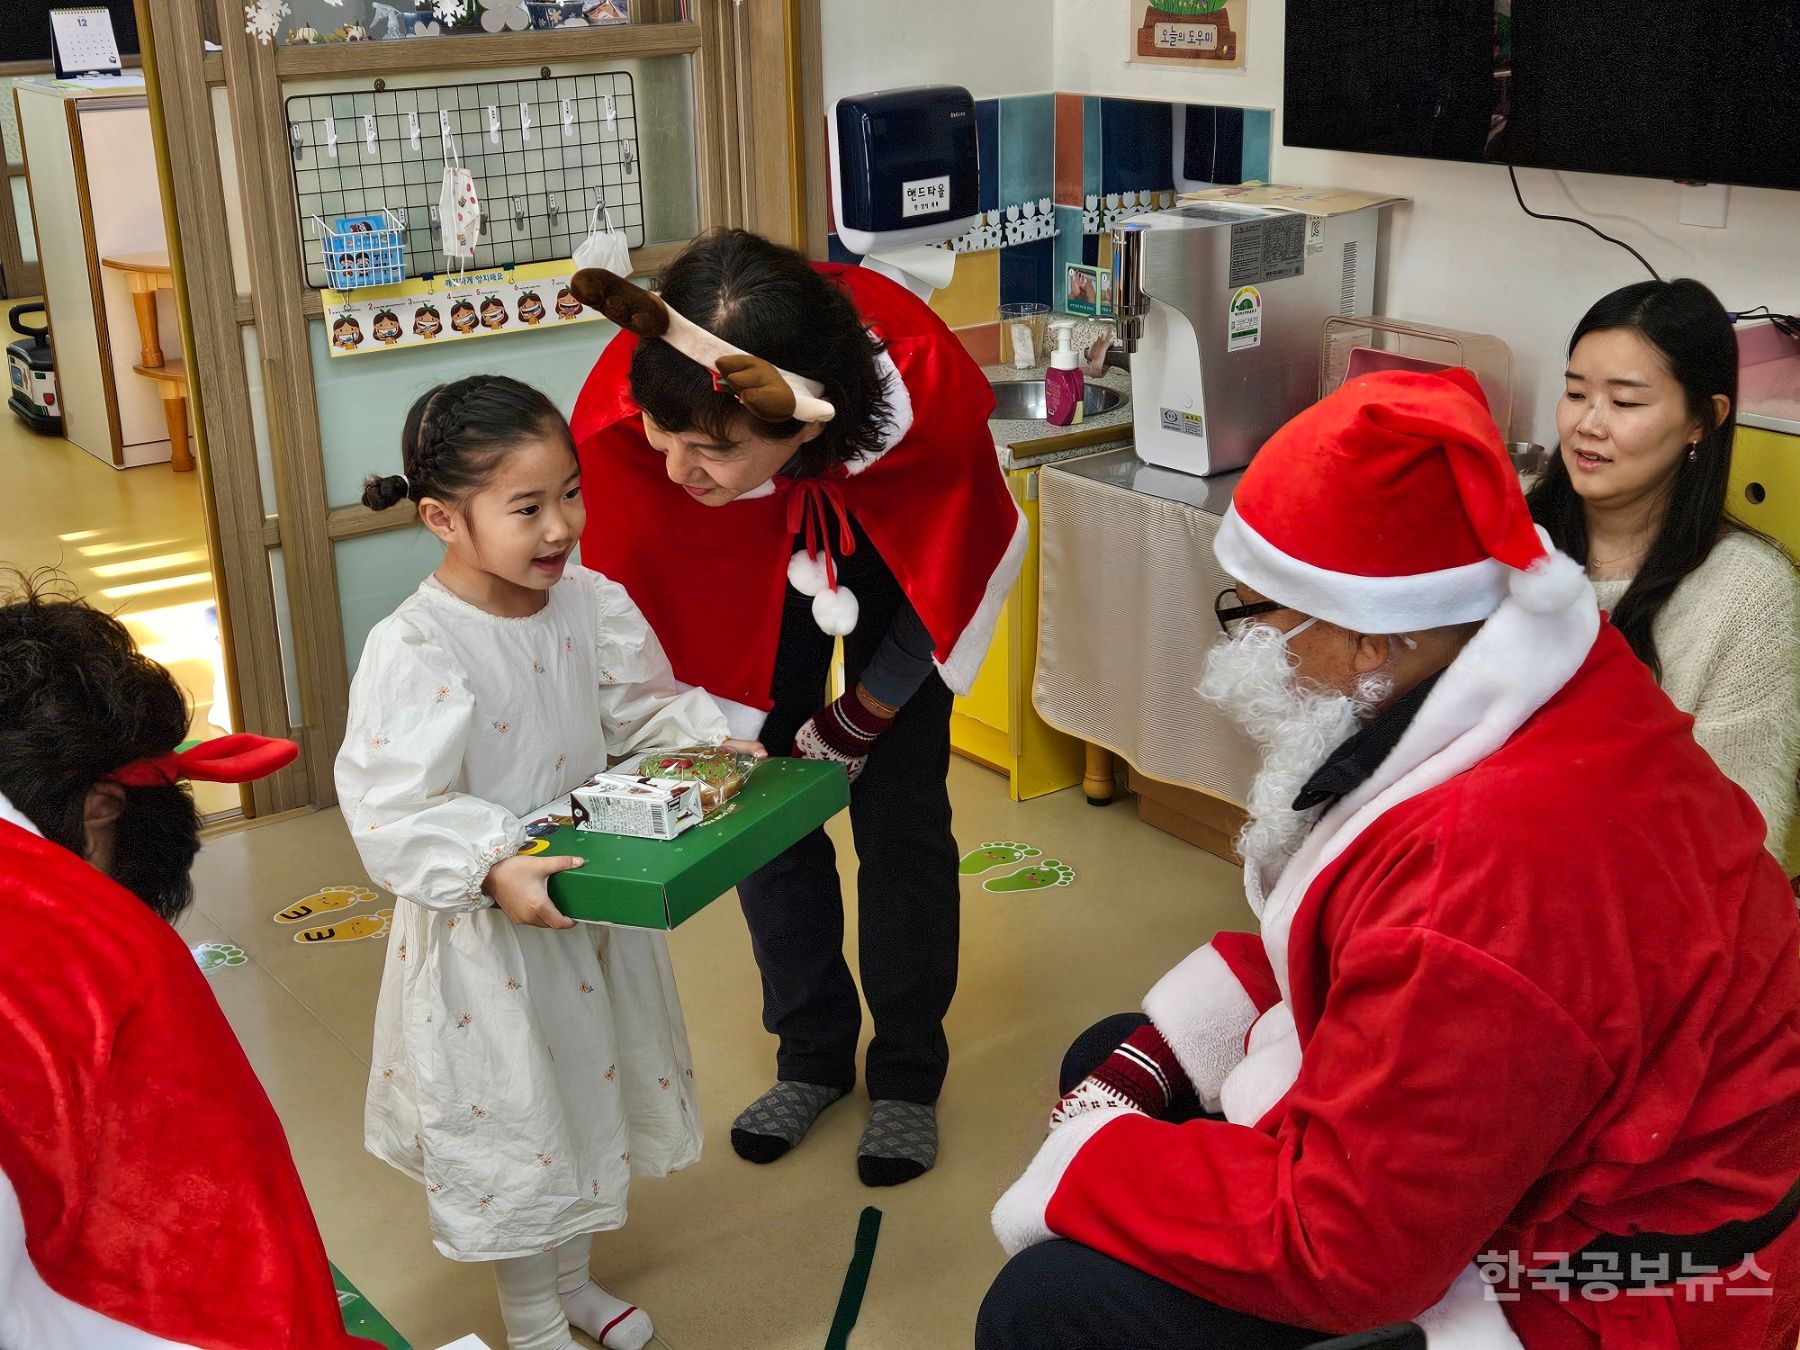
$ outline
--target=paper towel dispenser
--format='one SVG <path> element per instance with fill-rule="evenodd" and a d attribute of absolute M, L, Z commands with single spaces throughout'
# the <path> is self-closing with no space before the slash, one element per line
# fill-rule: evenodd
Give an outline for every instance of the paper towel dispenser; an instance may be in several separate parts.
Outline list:
<path fill-rule="evenodd" d="M 832 166 L 832 202 L 837 232 L 845 247 L 859 254 L 911 244 L 937 244 L 967 231 L 979 213 L 979 143 L 973 98 L 967 89 L 954 86 L 928 86 L 841 97 L 828 108 L 827 120 Z"/>

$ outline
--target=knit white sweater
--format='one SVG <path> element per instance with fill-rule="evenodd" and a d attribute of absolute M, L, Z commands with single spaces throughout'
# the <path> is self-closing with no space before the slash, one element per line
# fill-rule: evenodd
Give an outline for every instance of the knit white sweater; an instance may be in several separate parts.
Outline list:
<path fill-rule="evenodd" d="M 1789 824 L 1796 810 L 1796 770 L 1800 763 L 1800 578 L 1783 554 L 1755 537 L 1733 529 L 1714 546 L 1706 560 L 1679 585 L 1653 623 L 1653 632 L 1663 670 L 1662 684 L 1672 701 L 1695 718 L 1694 735 L 1724 772 L 1754 799 L 1769 826 L 1769 846 L 1791 875 L 1800 865 L 1800 856 L 1786 856 Z M 1600 606 L 1610 612 L 1622 598 L 1630 579 L 1595 581 Z"/>

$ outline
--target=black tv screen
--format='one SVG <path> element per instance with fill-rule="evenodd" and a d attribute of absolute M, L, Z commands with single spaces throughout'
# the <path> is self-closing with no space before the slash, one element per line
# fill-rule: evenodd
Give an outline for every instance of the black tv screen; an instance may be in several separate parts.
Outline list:
<path fill-rule="evenodd" d="M 1287 0 L 1283 140 L 1289 146 L 1517 165 L 1562 170 L 1800 189 L 1800 4 L 1792 0 L 1719 0 L 1706 4 L 1642 0 Z"/>

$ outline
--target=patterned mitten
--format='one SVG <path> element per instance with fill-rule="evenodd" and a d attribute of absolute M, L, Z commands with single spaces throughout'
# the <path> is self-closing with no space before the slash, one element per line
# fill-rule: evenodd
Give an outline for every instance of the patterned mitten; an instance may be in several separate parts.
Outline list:
<path fill-rule="evenodd" d="M 1089 1110 L 1126 1108 L 1139 1110 L 1153 1117 L 1163 1116 L 1177 1103 L 1193 1099 L 1193 1090 L 1171 1047 L 1152 1024 L 1147 1023 L 1135 1030 L 1096 1070 L 1059 1100 L 1051 1115 L 1052 1127 Z"/>
<path fill-rule="evenodd" d="M 794 755 L 799 758 L 835 762 L 845 766 L 850 781 L 854 782 L 864 767 L 876 738 L 892 724 L 893 717 L 881 717 L 869 710 L 852 689 L 826 707 L 800 728 L 794 739 Z"/>

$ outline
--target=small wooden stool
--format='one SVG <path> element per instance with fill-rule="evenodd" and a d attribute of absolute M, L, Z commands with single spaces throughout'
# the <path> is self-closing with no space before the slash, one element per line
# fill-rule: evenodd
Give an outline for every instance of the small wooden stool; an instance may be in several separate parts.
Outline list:
<path fill-rule="evenodd" d="M 156 291 L 173 288 L 172 269 L 166 252 L 151 252 L 102 258 L 102 266 L 124 273 L 133 298 L 140 339 L 142 360 L 134 366 L 135 372 L 157 382 L 171 441 L 171 468 L 178 472 L 192 471 L 195 462 L 188 446 L 187 381 L 180 361 L 166 363 L 161 349 L 156 299 Z"/>

